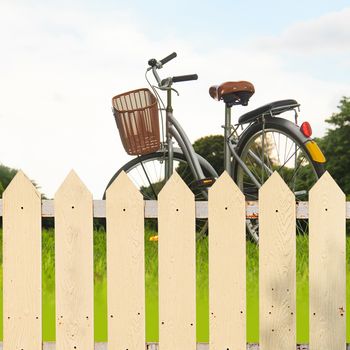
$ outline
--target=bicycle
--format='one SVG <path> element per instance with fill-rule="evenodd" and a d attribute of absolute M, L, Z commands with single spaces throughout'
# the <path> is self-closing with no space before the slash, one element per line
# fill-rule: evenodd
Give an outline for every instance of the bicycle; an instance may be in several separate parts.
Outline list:
<path fill-rule="evenodd" d="M 308 191 L 324 172 L 325 157 L 315 141 L 311 137 L 311 127 L 307 121 L 298 126 L 299 103 L 295 99 L 280 100 L 262 106 L 240 116 L 236 124 L 231 124 L 231 108 L 235 105 L 247 106 L 249 101 L 255 90 L 252 83 L 245 81 L 227 82 L 220 85 L 210 87 L 209 92 L 211 97 L 218 101 L 223 101 L 225 106 L 224 143 L 224 167 L 244 194 L 247 200 L 257 200 L 259 188 L 274 171 L 278 171 L 295 195 L 298 201 L 306 200 Z M 173 114 L 172 101 L 172 93 L 177 91 L 173 88 L 173 84 L 198 79 L 197 74 L 172 77 L 161 79 L 158 72 L 164 65 L 177 56 L 175 52 L 161 60 L 149 59 L 145 76 L 154 94 L 148 89 L 136 90 L 112 97 L 113 111 L 124 148 L 128 154 L 138 156 L 123 166 L 113 175 L 106 188 L 107 189 L 121 171 L 125 171 L 142 193 L 145 199 L 156 199 L 159 192 L 175 169 L 196 195 L 196 200 L 206 200 L 209 187 L 213 184 L 218 176 L 216 171 L 207 160 L 195 152 L 185 132 Z M 258 221 L 250 218 L 247 222 L 248 232 L 253 240 L 258 241 Z M 294 123 L 281 116 L 288 111 L 294 112 Z M 298 222 L 298 232 L 307 231 L 307 222 Z M 152 85 L 146 75 L 151 71 L 158 85 Z M 167 97 L 165 106 L 157 90 L 166 91 Z M 162 140 L 160 140 L 158 110 L 161 116 Z M 163 116 L 165 110 L 165 132 Z M 174 147 L 174 139 L 179 147 Z"/>

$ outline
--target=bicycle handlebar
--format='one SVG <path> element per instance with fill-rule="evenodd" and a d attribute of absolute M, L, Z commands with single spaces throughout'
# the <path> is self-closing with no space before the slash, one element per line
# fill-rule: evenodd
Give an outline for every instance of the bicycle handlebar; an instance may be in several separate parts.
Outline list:
<path fill-rule="evenodd" d="M 160 61 L 160 62 L 163 66 L 165 64 L 176 57 L 177 57 L 177 56 L 176 52 L 173 52 L 173 53 L 169 55 L 161 60 Z"/>
<path fill-rule="evenodd" d="M 177 82 L 181 82 L 185 81 L 196 80 L 198 79 L 198 75 L 196 74 L 192 74 L 190 75 L 176 76 L 172 77 L 172 82 L 176 83 Z"/>
<path fill-rule="evenodd" d="M 178 57 L 177 56 L 176 52 L 173 52 L 173 53 L 162 59 L 163 60 L 158 61 L 154 58 L 148 60 L 148 65 L 153 68 L 153 67 L 162 68 L 162 66 L 168 62 L 176 57 Z"/>
<path fill-rule="evenodd" d="M 160 88 L 161 87 L 171 86 L 173 83 L 180 82 L 188 81 L 192 80 L 196 80 L 198 79 L 198 75 L 196 74 L 190 74 L 192 75 L 187 75 L 171 77 L 161 80 L 160 84 Z"/>
<path fill-rule="evenodd" d="M 159 61 L 153 58 L 148 61 L 149 66 L 150 66 L 147 70 L 147 71 L 152 70 L 154 76 L 158 84 L 158 85 L 161 89 L 165 89 L 170 87 L 172 83 L 188 81 L 193 80 L 197 80 L 199 75 L 195 74 L 178 76 L 171 77 L 161 80 L 157 72 L 157 69 L 161 69 L 163 65 L 178 56 L 177 55 L 175 51 L 173 53 L 167 56 L 161 60 Z"/>

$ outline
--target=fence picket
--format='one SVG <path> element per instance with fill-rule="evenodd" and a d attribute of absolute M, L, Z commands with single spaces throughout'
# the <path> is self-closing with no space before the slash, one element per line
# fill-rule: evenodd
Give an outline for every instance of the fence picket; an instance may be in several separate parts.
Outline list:
<path fill-rule="evenodd" d="M 346 346 L 346 317 L 345 313 L 346 303 L 346 266 L 345 253 L 346 247 L 345 236 L 345 196 L 327 171 L 313 187 L 310 191 L 309 200 L 310 215 L 309 252 L 309 281 L 310 303 L 309 311 L 310 325 L 310 349 L 317 350 L 344 350 Z"/>
<path fill-rule="evenodd" d="M 93 220 L 92 195 L 78 177 L 75 172 L 71 171 L 55 195 L 55 255 L 56 277 L 56 348 L 64 350 L 92 350 L 94 346 L 93 289 Z"/>
<path fill-rule="evenodd" d="M 164 350 L 192 350 L 196 348 L 196 263 L 195 236 L 195 206 L 193 194 L 182 180 L 178 174 L 174 173 L 162 190 L 159 195 L 159 206 L 158 210 L 159 216 L 159 239 L 158 243 L 159 265 L 159 346 Z"/>
<path fill-rule="evenodd" d="M 23 172 L 19 171 L 3 194 L 3 274 L 4 350 L 31 349 L 40 349 L 42 345 L 42 312 L 41 259 L 41 196 Z"/>
<path fill-rule="evenodd" d="M 266 182 L 259 191 L 259 310 L 260 344 L 246 344 L 246 269 L 245 224 L 246 216 L 245 197 L 225 171 L 209 191 L 208 215 L 202 201 L 197 203 L 198 217 L 209 217 L 209 300 L 210 350 L 252 349 L 273 350 L 303 348 L 313 350 L 344 350 L 350 347 L 346 345 L 346 237 L 345 233 L 346 207 L 345 196 L 329 174 L 325 173 L 309 193 L 309 203 L 303 203 L 307 210 L 302 216 L 310 219 L 309 245 L 310 345 L 296 345 L 296 208 L 294 195 L 276 172 Z M 55 215 L 56 295 L 56 343 L 42 343 L 41 217 L 47 216 L 48 201 L 41 201 L 40 195 L 27 177 L 20 170 L 4 193 L 0 206 L 0 216 L 3 215 L 3 305 L 4 343 L 0 345 L 5 350 L 51 349 L 72 350 L 107 349 L 107 343 L 94 343 L 93 252 L 93 220 L 94 212 L 92 196 L 73 170 L 67 177 L 50 203 L 50 216 Z M 147 204 L 126 174 L 122 172 L 108 190 L 106 202 L 100 201 L 95 211 L 96 217 L 106 216 L 107 223 L 108 350 L 135 350 L 147 348 L 167 350 L 208 349 L 208 344 L 196 343 L 196 238 L 195 227 L 196 207 L 193 194 L 177 173 L 172 176 L 159 195 L 159 203 L 148 203 L 149 217 L 158 217 L 159 229 L 158 251 L 159 255 L 159 344 L 145 342 L 145 278 L 144 221 Z"/>
<path fill-rule="evenodd" d="M 276 171 L 264 184 L 259 191 L 259 265 L 259 301 L 260 349 L 265 350 L 295 349 L 296 345 L 296 242 L 295 236 L 296 232 L 295 201 L 294 195 Z"/>
<path fill-rule="evenodd" d="M 108 189 L 106 196 L 107 244 L 107 268 L 108 290 L 108 350 L 114 350 L 125 349 L 136 350 L 145 348 L 145 279 L 144 256 L 144 206 L 142 196 L 124 172 L 122 172 Z"/>
<path fill-rule="evenodd" d="M 246 244 L 245 221 L 245 197 L 230 177 L 225 171 L 209 191 L 208 215 L 209 225 L 209 306 L 210 350 L 235 349 L 245 349 L 246 345 Z"/>

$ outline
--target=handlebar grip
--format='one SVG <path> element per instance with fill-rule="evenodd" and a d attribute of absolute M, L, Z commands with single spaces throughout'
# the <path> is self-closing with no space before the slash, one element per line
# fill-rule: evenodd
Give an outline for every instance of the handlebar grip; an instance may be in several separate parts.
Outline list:
<path fill-rule="evenodd" d="M 194 80 L 197 80 L 198 79 L 198 75 L 196 74 L 190 74 L 192 75 L 188 75 L 178 76 L 172 77 L 172 80 L 174 83 L 179 82 Z"/>
<path fill-rule="evenodd" d="M 176 57 L 177 57 L 177 56 L 176 52 L 173 52 L 173 53 L 169 55 L 161 60 L 160 61 L 160 62 L 163 66 L 165 64 Z"/>

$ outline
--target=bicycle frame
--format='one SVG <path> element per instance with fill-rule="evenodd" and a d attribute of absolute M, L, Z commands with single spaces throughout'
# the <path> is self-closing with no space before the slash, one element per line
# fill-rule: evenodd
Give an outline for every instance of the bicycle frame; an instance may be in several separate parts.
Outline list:
<path fill-rule="evenodd" d="M 166 124 L 166 145 L 168 152 L 168 156 L 165 161 L 165 177 L 167 181 L 173 173 L 173 144 L 172 137 L 176 140 L 184 154 L 194 175 L 197 180 L 204 178 L 204 174 L 194 150 L 192 145 L 189 139 L 180 124 L 173 115 L 172 101 L 171 96 L 172 89 L 171 88 L 167 90 Z M 210 169 L 215 172 L 214 168 Z"/>
<path fill-rule="evenodd" d="M 168 156 L 165 161 L 165 177 L 167 181 L 170 178 L 173 172 L 173 138 L 175 139 L 187 159 L 192 172 L 197 180 L 205 178 L 204 174 L 192 145 L 188 137 L 178 121 L 176 119 L 173 114 L 171 90 L 170 87 L 167 91 L 166 122 L 166 147 L 168 152 Z M 231 113 L 231 107 L 226 106 L 225 111 L 224 140 L 225 140 L 224 147 L 224 168 L 232 177 L 232 161 L 237 161 L 238 163 L 259 189 L 261 185 L 249 169 L 240 158 L 236 152 L 234 144 L 235 144 L 232 134 Z M 255 157 L 256 161 L 266 168 L 267 171 L 271 171 L 252 151 L 251 156 Z M 216 173 L 212 166 L 209 170 Z M 234 160 L 230 160 L 232 156 Z"/>

